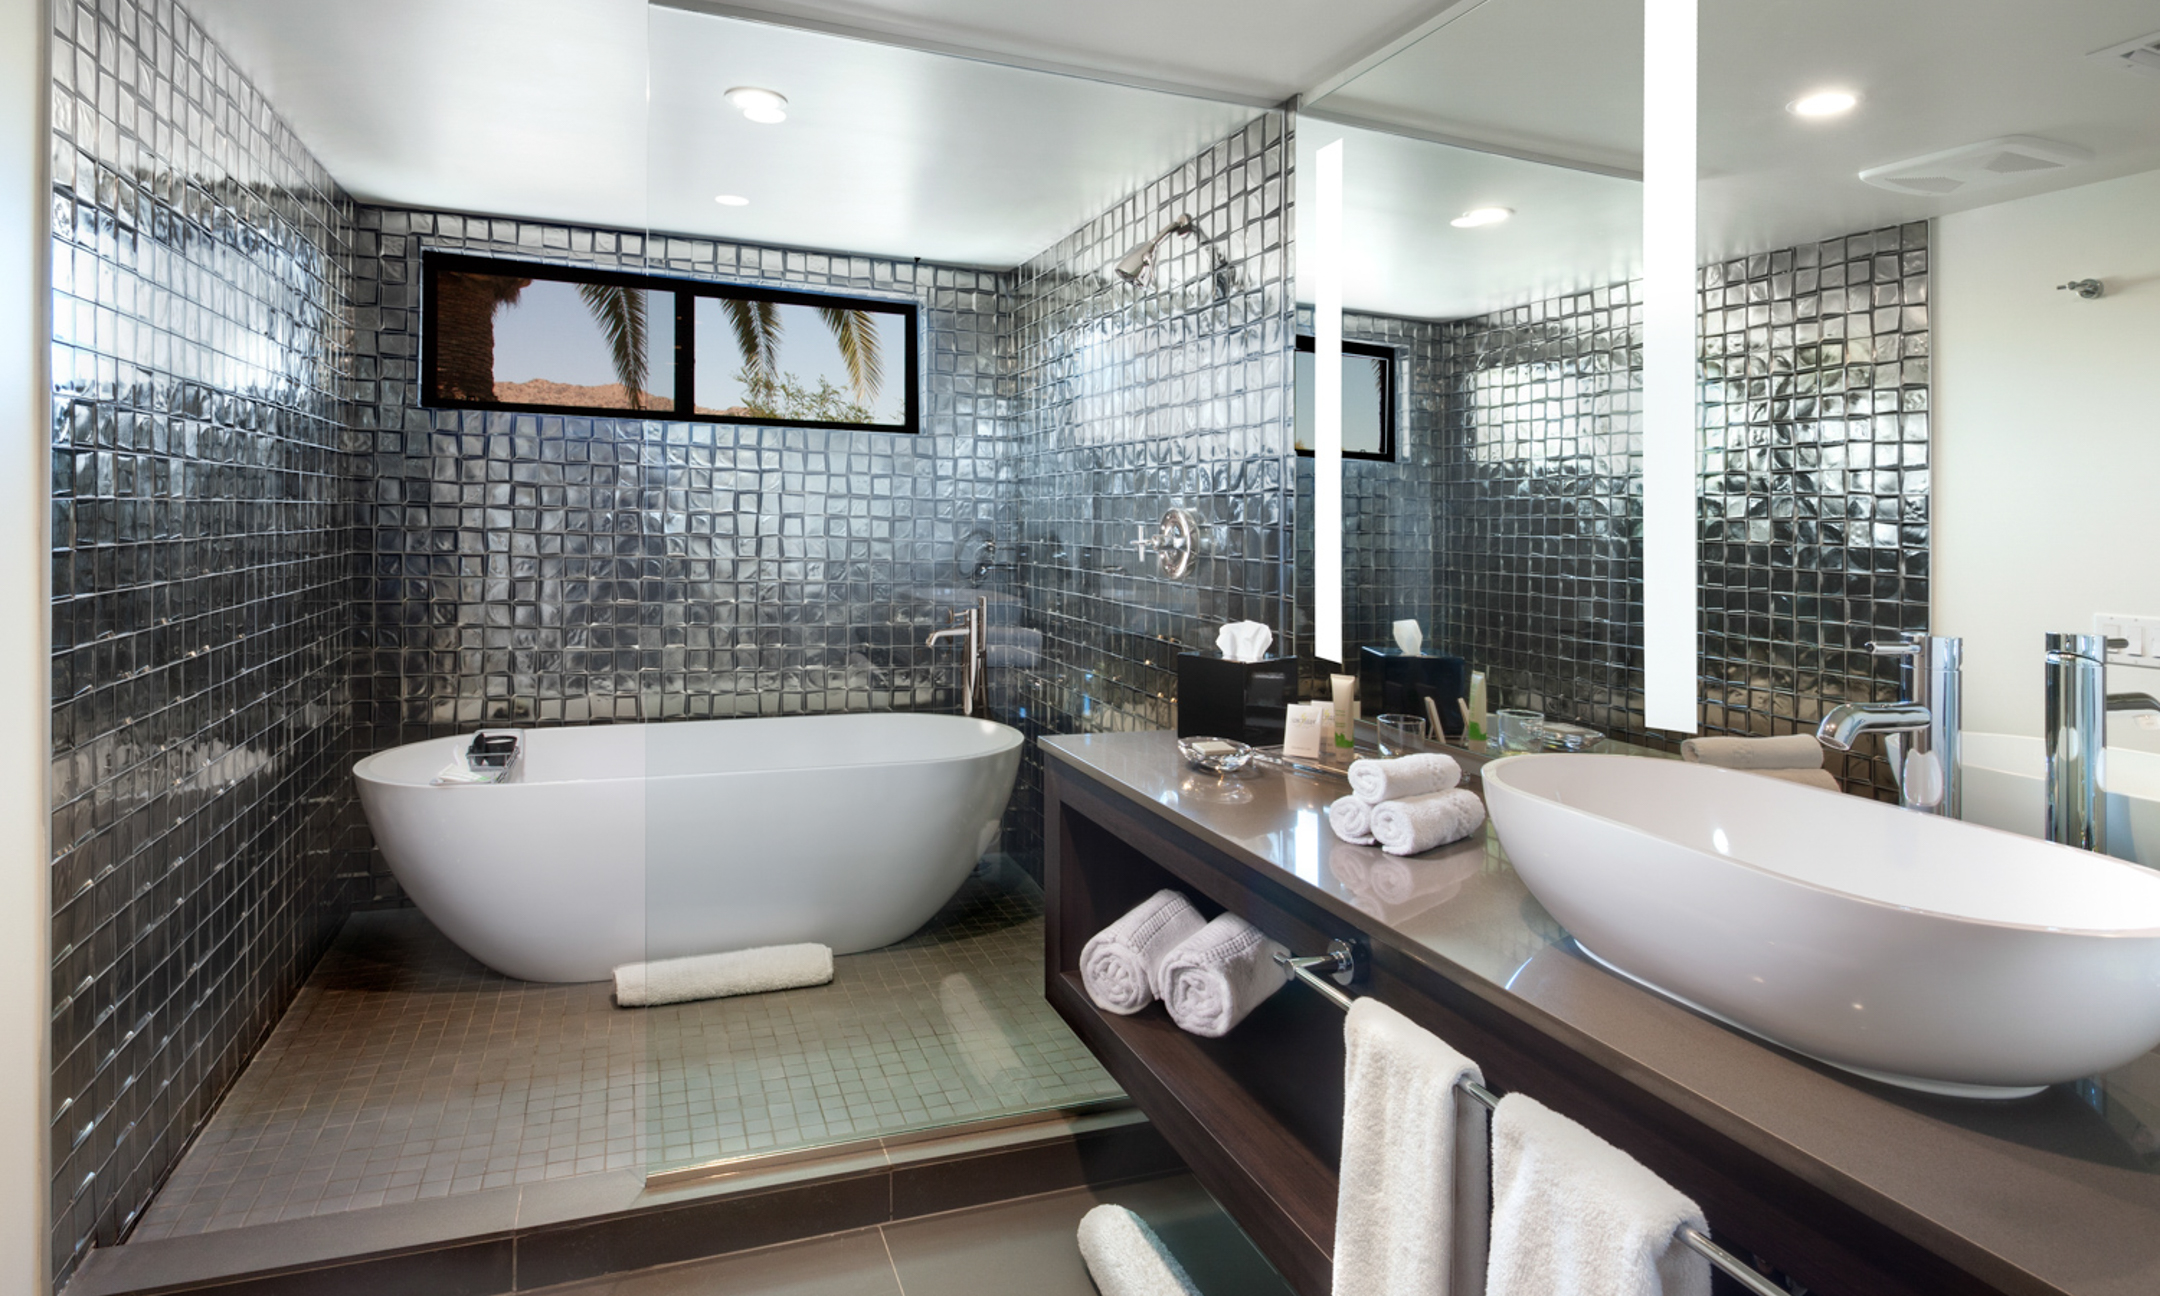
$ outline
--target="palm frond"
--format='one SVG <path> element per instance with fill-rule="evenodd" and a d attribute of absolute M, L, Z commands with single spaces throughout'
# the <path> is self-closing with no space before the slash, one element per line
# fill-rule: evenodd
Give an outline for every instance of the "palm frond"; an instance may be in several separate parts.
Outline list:
<path fill-rule="evenodd" d="M 867 405 L 875 401 L 882 383 L 882 359 L 880 342 L 872 312 L 832 307 L 818 307 L 819 313 L 832 333 L 838 350 L 847 368 L 854 394 L 860 403 Z"/>
<path fill-rule="evenodd" d="M 634 410 L 643 408 L 647 375 L 645 296 L 641 290 L 597 283 L 578 284 L 581 297 L 605 336 L 614 370 L 626 393 L 629 407 Z"/>
<path fill-rule="evenodd" d="M 754 299 L 722 298 L 720 302 L 736 341 L 746 374 L 754 378 L 772 378 L 778 374 L 778 351 L 781 339 L 782 325 L 776 304 L 770 301 Z"/>

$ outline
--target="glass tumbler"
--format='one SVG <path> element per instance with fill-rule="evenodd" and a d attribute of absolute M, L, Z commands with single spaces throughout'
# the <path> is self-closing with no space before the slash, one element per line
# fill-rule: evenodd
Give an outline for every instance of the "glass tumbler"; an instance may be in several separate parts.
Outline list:
<path fill-rule="evenodd" d="M 1542 743 L 1544 717 L 1541 711 L 1521 709 L 1501 709 L 1495 713 L 1499 746 L 1505 753 L 1537 751 Z"/>
<path fill-rule="evenodd" d="M 1376 738 L 1383 757 L 1401 756 L 1422 749 L 1422 741 L 1427 735 L 1427 718 L 1413 714 L 1391 713 L 1375 717 Z"/>

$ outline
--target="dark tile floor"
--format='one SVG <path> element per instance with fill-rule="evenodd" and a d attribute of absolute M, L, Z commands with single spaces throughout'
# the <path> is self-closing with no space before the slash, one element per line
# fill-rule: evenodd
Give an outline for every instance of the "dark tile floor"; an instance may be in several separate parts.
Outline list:
<path fill-rule="evenodd" d="M 1042 999 L 1040 892 L 1014 871 L 974 877 L 923 930 L 891 947 L 839 958 L 828 986 L 635 1011 L 614 1008 L 610 984 L 552 985 L 514 981 L 482 968 L 412 909 L 357 913 L 151 1205 L 130 1241 L 159 1239 L 600 1173 L 654 1171 L 724 1158 L 866 1139 L 1119 1096 L 1115 1085 Z"/>
<path fill-rule="evenodd" d="M 1108 1188 L 1078 1189 L 593 1281 L 543 1289 L 534 1296 L 1016 1296 L 1097 1296 L 1077 1249 L 1076 1227 L 1087 1210 L 1104 1201 L 1125 1205 L 1149 1222 L 1206 1296 L 1288 1296 L 1289 1289 L 1206 1192 L 1188 1175 Z"/>

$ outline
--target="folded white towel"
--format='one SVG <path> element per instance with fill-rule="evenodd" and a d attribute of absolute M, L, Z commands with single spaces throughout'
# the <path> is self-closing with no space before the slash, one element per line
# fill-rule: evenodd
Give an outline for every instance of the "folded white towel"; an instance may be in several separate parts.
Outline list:
<path fill-rule="evenodd" d="M 1708 1296 L 1711 1289 L 1708 1262 L 1676 1239 L 1680 1226 L 1707 1227 L 1699 1207 L 1632 1158 L 1577 1124 L 1520 1094 L 1503 1097 L 1493 1121 L 1493 1214 L 1485 1296 Z"/>
<path fill-rule="evenodd" d="M 1205 920 L 1181 893 L 1166 888 L 1147 899 L 1087 941 L 1080 956 L 1083 984 L 1094 1004 L 1104 1010 L 1126 1016 L 1138 1012 L 1162 994 L 1161 966 L 1175 948 L 1205 926 Z"/>
<path fill-rule="evenodd" d="M 833 956 L 829 947 L 821 944 L 795 944 L 624 965 L 614 969 L 616 1003 L 621 1007 L 649 1006 L 823 984 L 833 979 Z"/>
<path fill-rule="evenodd" d="M 1330 804 L 1328 811 L 1330 825 L 1336 836 L 1346 842 L 1362 845 L 1371 845 L 1375 840 L 1371 832 L 1371 806 L 1354 796 L 1342 797 Z"/>
<path fill-rule="evenodd" d="M 1758 769 L 1742 771 L 1755 776 L 1772 778 L 1840 793 L 1842 788 L 1836 777 L 1827 770 L 1819 769 Z"/>
<path fill-rule="evenodd" d="M 1736 769 L 1757 770 L 1780 769 L 1814 769 L 1822 766 L 1822 747 L 1814 736 L 1805 733 L 1768 738 L 1724 737 L 1698 737 L 1682 741 L 1682 756 L 1685 761 Z"/>
<path fill-rule="evenodd" d="M 1251 1010 L 1281 987 L 1289 976 L 1287 969 L 1275 961 L 1275 955 L 1288 952 L 1241 918 L 1227 913 L 1218 916 L 1176 948 L 1163 964 L 1161 996 L 1172 1021 L 1187 1032 L 1207 1037 L 1221 1037 L 1235 1027 Z"/>
<path fill-rule="evenodd" d="M 1480 797 L 1466 789 L 1457 788 L 1438 793 L 1383 803 L 1374 808 L 1371 827 L 1375 838 L 1385 852 L 1395 855 L 1414 855 L 1469 836 L 1483 826 L 1486 812 Z"/>
<path fill-rule="evenodd" d="M 1395 1011 L 1369 997 L 1357 999 L 1347 1014 L 1343 1136 L 1333 1260 L 1332 1296 L 1393 1296 L 1475 1296 L 1484 1265 L 1486 1205 L 1486 1116 L 1481 1105 L 1455 1087 L 1459 1078 L 1483 1079 L 1475 1063 Z"/>
<path fill-rule="evenodd" d="M 1443 791 L 1457 786 L 1461 779 L 1461 768 L 1453 758 L 1443 753 L 1417 753 L 1388 760 L 1359 759 L 1351 764 L 1348 775 L 1354 796 L 1370 805 Z"/>
<path fill-rule="evenodd" d="M 468 767 L 460 755 L 455 758 L 434 776 L 431 782 L 436 786 L 493 784 L 501 780 L 503 771 L 495 770 L 476 771 Z"/>
<path fill-rule="evenodd" d="M 1078 1243 L 1085 1265 L 1101 1296 L 1200 1296 L 1196 1285 L 1146 1222 L 1127 1208 L 1105 1203 L 1090 1210 L 1079 1223 Z"/>

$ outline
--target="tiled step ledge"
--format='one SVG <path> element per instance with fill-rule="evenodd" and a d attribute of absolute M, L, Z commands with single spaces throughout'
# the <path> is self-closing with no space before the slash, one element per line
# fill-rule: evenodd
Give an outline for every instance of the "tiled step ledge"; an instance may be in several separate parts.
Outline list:
<path fill-rule="evenodd" d="M 64 1289 L 63 1296 L 150 1296 L 183 1292 L 257 1296 L 344 1296 L 396 1291 L 402 1296 L 491 1296 L 714 1255 L 1077 1186 L 1106 1184 L 1176 1172 L 1183 1165 L 1136 1108 L 1120 1105 L 1022 1120 L 1000 1119 L 935 1132 L 727 1162 L 654 1176 L 652 1186 L 634 1172 L 599 1174 L 95 1250 Z"/>

